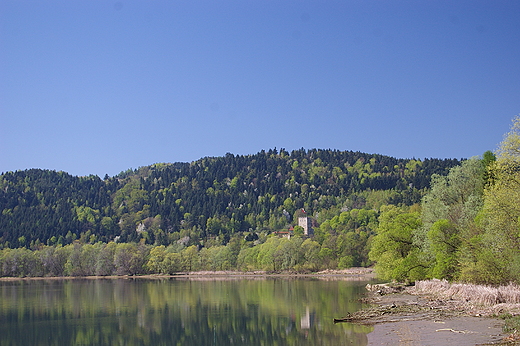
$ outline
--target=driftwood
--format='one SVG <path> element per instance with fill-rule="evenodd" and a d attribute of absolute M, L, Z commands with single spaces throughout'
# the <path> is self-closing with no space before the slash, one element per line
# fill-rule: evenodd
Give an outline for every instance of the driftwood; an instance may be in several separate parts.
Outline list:
<path fill-rule="evenodd" d="M 413 305 L 402 305 L 390 304 L 392 305 L 377 306 L 357 311 L 353 313 L 348 313 L 346 317 L 340 318 L 333 318 L 334 323 L 341 323 L 345 322 L 360 323 L 362 322 L 367 323 L 375 323 L 380 322 L 381 317 L 386 320 L 389 315 L 400 315 L 419 312 L 420 310 L 417 306 Z"/>
<path fill-rule="evenodd" d="M 361 300 L 370 305 L 366 308 L 347 314 L 345 317 L 332 319 L 334 323 L 341 323 L 345 322 L 367 324 L 371 324 L 400 321 L 404 320 L 437 319 L 441 319 L 448 315 L 454 315 L 464 313 L 464 309 L 456 305 L 452 306 L 451 301 L 424 299 L 406 293 L 407 285 L 401 284 L 388 283 L 386 284 L 367 284 L 366 288 L 369 292 L 368 296 Z"/>

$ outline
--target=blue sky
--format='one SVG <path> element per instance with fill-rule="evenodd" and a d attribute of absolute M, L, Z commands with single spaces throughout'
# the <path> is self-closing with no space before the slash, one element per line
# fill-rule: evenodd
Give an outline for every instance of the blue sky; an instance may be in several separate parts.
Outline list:
<path fill-rule="evenodd" d="M 329 148 L 382 154 L 402 158 L 466 158 L 496 149 L 520 108 L 520 1 L 346 1 L 246 1 L 186 1 L 168 0 L 112 1 L 90 0 L 42 1 L 4 0 L 0 2 L 0 172 L 37 168 L 61 170 L 77 175 L 115 175 L 121 171 L 158 162 L 190 162 L 206 156 L 255 153 L 263 149 Z"/>

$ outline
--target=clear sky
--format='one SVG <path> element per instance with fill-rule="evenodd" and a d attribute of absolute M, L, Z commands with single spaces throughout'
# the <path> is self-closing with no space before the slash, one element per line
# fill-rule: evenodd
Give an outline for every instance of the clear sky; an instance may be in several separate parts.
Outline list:
<path fill-rule="evenodd" d="M 340 149 L 382 154 L 400 158 L 468 158 L 496 148 L 511 125 L 511 119 L 520 113 L 520 0 L 423 1 L 359 0 L 328 1 L 242 0 L 141 0 L 137 1 L 83 0 L 45 1 L 1 0 L 0 5 L 0 172 L 38 168 L 61 170 L 76 175 L 114 175 L 124 170 L 160 162 L 190 162 L 206 156 L 221 156 L 227 153 L 253 154 L 263 149 Z"/>

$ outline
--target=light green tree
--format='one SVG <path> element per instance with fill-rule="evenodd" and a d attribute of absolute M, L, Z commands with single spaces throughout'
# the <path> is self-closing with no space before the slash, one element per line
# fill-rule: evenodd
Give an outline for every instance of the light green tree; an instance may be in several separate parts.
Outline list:
<path fill-rule="evenodd" d="M 147 269 L 152 273 L 159 274 L 164 273 L 164 261 L 166 254 L 166 250 L 165 246 L 161 245 L 155 247 L 151 249 L 150 254 L 148 260 L 146 264 Z"/>
<path fill-rule="evenodd" d="M 109 242 L 103 246 L 98 255 L 96 266 L 96 275 L 106 276 L 113 274 L 115 269 L 114 262 L 114 257 L 117 246 L 117 244 L 113 242 Z"/>
<path fill-rule="evenodd" d="M 198 270 L 198 251 L 197 246 L 193 245 L 182 250 L 180 254 L 181 254 L 182 266 L 184 271 L 188 271 L 189 272 Z"/>
<path fill-rule="evenodd" d="M 257 257 L 257 262 L 261 269 L 269 271 L 276 271 L 280 269 L 277 267 L 278 261 L 275 261 L 274 253 L 275 253 L 277 248 L 279 244 L 280 238 L 274 236 L 268 238 L 265 243 L 258 245 L 259 249 Z"/>
<path fill-rule="evenodd" d="M 381 214 L 379 218 L 379 226 L 377 230 L 377 234 L 374 238 L 372 247 L 369 253 L 369 258 L 376 262 L 375 269 L 378 276 L 385 280 L 408 281 L 414 281 L 425 278 L 427 273 L 428 265 L 421 260 L 421 248 L 413 242 L 413 237 L 414 233 L 421 225 L 420 216 L 418 212 L 407 212 L 402 209 L 395 206 L 389 205 L 381 208 Z"/>
<path fill-rule="evenodd" d="M 320 266 L 320 260 L 319 255 L 321 247 L 319 243 L 309 238 L 302 243 L 301 248 L 304 258 L 303 268 L 311 271 L 315 271 L 319 270 Z"/>
<path fill-rule="evenodd" d="M 258 259 L 260 247 L 260 245 L 250 247 L 245 247 L 241 249 L 237 259 L 237 265 L 238 269 L 246 271 L 250 271 L 254 270 L 259 269 Z"/>
<path fill-rule="evenodd" d="M 459 263 L 459 256 L 458 252 L 460 247 L 461 239 L 459 232 L 454 224 L 444 218 L 434 223 L 427 234 L 431 249 L 435 256 L 435 261 L 432 268 L 432 276 L 436 278 L 441 278 L 450 280 L 455 278 L 458 273 Z"/>
<path fill-rule="evenodd" d="M 134 243 L 122 243 L 117 245 L 114 255 L 114 259 L 115 271 L 117 275 L 132 275 L 141 274 L 145 272 L 145 265 L 148 254 L 149 248 L 142 243 L 138 244 Z"/>
<path fill-rule="evenodd" d="M 183 270 L 182 265 L 182 257 L 180 253 L 172 252 L 168 252 L 165 256 L 163 263 L 162 272 L 163 272 L 167 274 L 173 274 L 177 272 L 181 272 Z"/>
<path fill-rule="evenodd" d="M 304 233 L 304 228 L 302 226 L 296 225 L 293 229 L 293 233 L 294 235 L 299 237 L 303 237 Z"/>
<path fill-rule="evenodd" d="M 497 152 L 497 159 L 490 166 L 490 180 L 484 192 L 484 210 L 482 220 L 482 225 L 486 232 L 482 237 L 482 250 L 473 271 L 474 275 L 471 279 L 495 284 L 513 281 L 520 282 L 520 154 L 520 115 L 513 119 L 511 131 L 506 135 Z"/>
<path fill-rule="evenodd" d="M 414 235 L 414 242 L 421 247 L 423 254 L 423 261 L 431 265 L 430 275 L 436 278 L 454 279 L 458 277 L 462 262 L 470 261 L 474 238 L 480 235 L 474 223 L 475 219 L 483 205 L 484 174 L 486 167 L 483 160 L 475 157 L 465 161 L 459 166 L 452 167 L 447 176 L 433 175 L 431 181 L 431 189 L 422 199 L 422 208 L 421 217 L 423 225 Z"/>

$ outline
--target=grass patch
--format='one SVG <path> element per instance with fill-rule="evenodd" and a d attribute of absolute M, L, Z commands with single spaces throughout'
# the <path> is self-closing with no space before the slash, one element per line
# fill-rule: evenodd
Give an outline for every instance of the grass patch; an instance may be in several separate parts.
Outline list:
<path fill-rule="evenodd" d="M 503 314 L 499 316 L 499 318 L 503 319 L 505 324 L 504 323 L 503 331 L 506 333 L 512 334 L 516 334 L 520 333 L 520 316 L 514 316 L 510 314 Z"/>

